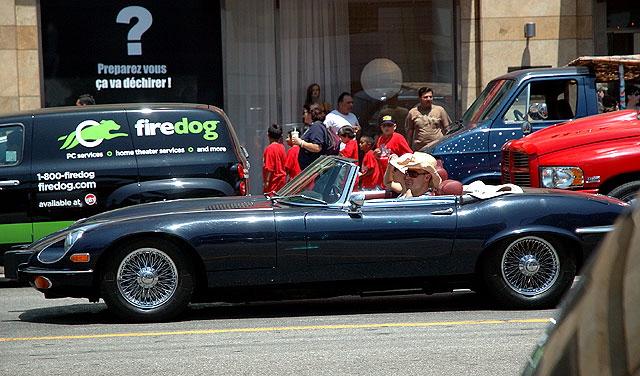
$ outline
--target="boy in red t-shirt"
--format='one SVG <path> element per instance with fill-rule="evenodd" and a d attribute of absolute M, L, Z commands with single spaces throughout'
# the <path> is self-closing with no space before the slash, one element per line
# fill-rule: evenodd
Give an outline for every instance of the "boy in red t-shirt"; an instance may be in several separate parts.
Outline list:
<path fill-rule="evenodd" d="M 288 176 L 288 180 L 290 180 L 299 174 L 301 171 L 298 160 L 298 155 L 300 151 L 300 146 L 293 144 L 291 135 L 292 131 L 287 132 L 286 142 L 288 146 L 291 146 L 287 152 L 286 159 L 284 167 L 286 172 Z"/>
<path fill-rule="evenodd" d="M 276 192 L 286 184 L 286 173 L 284 168 L 286 157 L 284 145 L 280 142 L 282 137 L 282 129 L 280 125 L 276 124 L 272 124 L 268 129 L 267 134 L 270 143 L 265 149 L 263 155 L 263 193 Z"/>
<path fill-rule="evenodd" d="M 344 126 L 339 129 L 338 134 L 339 139 L 340 138 L 341 142 L 345 144 L 344 148 L 339 152 L 339 156 L 347 158 L 355 159 L 357 165 L 358 155 L 358 144 L 354 137 L 356 136 L 355 132 L 351 126 Z"/>
<path fill-rule="evenodd" d="M 379 164 L 379 169 L 383 174 L 387 167 L 389 156 L 393 154 L 400 156 L 407 153 L 412 153 L 413 151 L 409 146 L 405 138 L 400 133 L 395 133 L 396 125 L 395 119 L 391 115 L 386 115 L 381 118 L 380 127 L 382 134 L 378 138 L 374 155 L 377 159 Z"/>
<path fill-rule="evenodd" d="M 374 156 L 372 150 L 374 142 L 372 138 L 368 136 L 362 136 L 360 139 L 360 148 L 364 153 L 361 168 L 361 174 L 359 177 L 359 189 L 376 189 L 382 186 L 382 178 L 379 171 L 378 162 Z"/>

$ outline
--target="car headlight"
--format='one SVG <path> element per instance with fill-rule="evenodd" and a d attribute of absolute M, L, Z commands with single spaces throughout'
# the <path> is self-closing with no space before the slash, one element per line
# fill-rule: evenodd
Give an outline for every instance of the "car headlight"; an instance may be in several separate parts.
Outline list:
<path fill-rule="evenodd" d="M 64 251 L 66 252 L 72 248 L 76 241 L 80 239 L 86 230 L 84 228 L 80 228 L 78 229 L 70 232 L 66 235 L 64 243 Z"/>
<path fill-rule="evenodd" d="M 584 175 L 582 170 L 578 167 L 561 166 L 563 167 L 540 167 L 541 187 L 548 188 L 553 188 L 564 189 L 574 187 L 581 187 L 584 183 Z"/>

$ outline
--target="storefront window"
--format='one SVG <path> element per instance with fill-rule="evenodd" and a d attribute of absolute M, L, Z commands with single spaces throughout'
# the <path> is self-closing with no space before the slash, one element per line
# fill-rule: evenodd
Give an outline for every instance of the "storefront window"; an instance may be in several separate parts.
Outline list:
<path fill-rule="evenodd" d="M 219 0 L 188 0 L 173 4 L 169 2 L 147 2 L 144 6 L 132 5 L 130 1 L 119 0 L 96 2 L 89 2 L 81 0 L 60 0 L 56 1 L 39 1 L 40 32 L 41 42 L 44 103 L 45 107 L 73 105 L 81 94 L 92 94 L 97 104 L 119 103 L 168 102 L 201 103 L 222 106 L 223 101 L 220 14 Z"/>
<path fill-rule="evenodd" d="M 307 87 L 316 82 L 321 88 L 321 99 L 335 109 L 338 97 L 343 91 L 351 92 L 354 98 L 354 110 L 364 133 L 377 137 L 380 112 L 392 112 L 397 119 L 399 131 L 403 133 L 405 112 L 418 103 L 417 90 L 426 85 L 434 90 L 434 103 L 443 106 L 452 118 L 458 117 L 455 111 L 455 70 L 458 65 L 455 54 L 455 25 L 454 2 L 450 0 L 416 1 L 399 1 L 323 0 L 308 2 L 289 0 L 269 1 L 255 0 L 243 2 L 223 2 L 222 17 L 225 96 L 225 108 L 250 154 L 252 193 L 260 192 L 262 153 L 267 144 L 266 131 L 269 124 L 276 122 L 285 125 L 285 131 L 302 126 L 301 116 Z"/>
<path fill-rule="evenodd" d="M 434 103 L 443 106 L 453 118 L 453 89 L 455 64 L 454 51 L 452 1 L 418 1 L 414 2 L 398 1 L 374 2 L 353 1 L 349 3 L 350 17 L 351 63 L 352 88 L 356 102 L 355 112 L 359 116 L 365 132 L 374 135 L 378 133 L 378 116 L 381 109 L 403 107 L 409 109 L 418 103 L 417 92 L 420 87 L 426 86 L 434 89 Z M 405 120 L 396 116 L 400 132 L 405 128 L 400 124 Z M 400 82 L 384 79 L 395 75 L 401 78 Z M 379 82 L 383 85 L 370 86 L 372 82 Z"/>
<path fill-rule="evenodd" d="M 629 3 L 612 1 L 608 1 L 606 5 L 607 11 L 607 23 L 608 55 L 619 55 L 634 54 L 640 51 L 640 4 L 633 2 Z"/>

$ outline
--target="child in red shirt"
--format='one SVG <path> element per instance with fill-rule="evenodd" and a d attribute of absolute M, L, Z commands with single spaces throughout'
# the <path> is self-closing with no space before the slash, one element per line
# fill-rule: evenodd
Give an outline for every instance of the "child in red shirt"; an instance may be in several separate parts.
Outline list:
<path fill-rule="evenodd" d="M 345 144 L 345 147 L 340 150 L 339 155 L 343 157 L 358 160 L 358 144 L 355 138 L 355 132 L 351 126 L 344 126 L 339 129 L 338 134 L 339 139 L 340 138 L 341 142 Z M 358 162 L 355 163 L 358 164 Z"/>
<path fill-rule="evenodd" d="M 283 144 L 280 141 L 282 137 L 282 129 L 280 125 L 276 124 L 272 124 L 268 129 L 267 133 L 270 144 L 265 149 L 263 155 L 263 193 L 276 192 L 286 184 L 286 173 L 284 168 L 286 157 L 285 149 Z"/>
<path fill-rule="evenodd" d="M 286 172 L 288 176 L 288 180 L 290 180 L 299 174 L 301 171 L 298 160 L 298 155 L 300 151 L 300 146 L 293 144 L 291 136 L 291 131 L 287 132 L 286 142 L 288 146 L 291 146 L 287 152 L 286 159 L 284 167 Z"/>
<path fill-rule="evenodd" d="M 396 125 L 395 119 L 391 115 L 386 115 L 381 118 L 380 127 L 382 134 L 378 139 L 374 152 L 374 156 L 378 159 L 379 167 L 379 171 L 386 171 L 389 156 L 393 154 L 400 155 L 413 152 L 406 140 L 401 134 L 395 133 Z"/>
<path fill-rule="evenodd" d="M 382 186 L 382 178 L 379 171 L 378 162 L 374 156 L 372 148 L 374 141 L 370 136 L 362 136 L 360 139 L 360 148 L 364 153 L 361 168 L 361 174 L 359 178 L 359 189 L 376 189 Z"/>

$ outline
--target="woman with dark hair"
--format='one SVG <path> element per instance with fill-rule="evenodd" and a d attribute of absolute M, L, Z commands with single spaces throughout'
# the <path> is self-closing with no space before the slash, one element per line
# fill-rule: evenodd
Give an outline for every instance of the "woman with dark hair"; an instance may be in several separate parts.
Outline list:
<path fill-rule="evenodd" d="M 327 149 L 330 147 L 328 142 L 329 138 L 328 132 L 325 126 L 322 122 L 326 116 L 317 104 L 312 104 L 310 107 L 313 122 L 310 126 L 301 136 L 297 137 L 292 136 L 291 140 L 294 145 L 300 146 L 300 150 L 298 156 L 298 160 L 301 171 L 322 155 L 328 154 Z"/>
<path fill-rule="evenodd" d="M 303 107 L 302 119 L 303 121 L 303 127 L 302 132 L 306 131 L 313 121 L 311 113 L 311 106 L 306 104 Z"/>
<path fill-rule="evenodd" d="M 313 104 L 317 104 L 324 113 L 325 115 L 329 113 L 332 109 L 329 103 L 325 102 L 320 99 L 320 87 L 318 83 L 314 83 L 309 85 L 306 91 L 306 95 L 305 104 L 309 106 Z"/>

